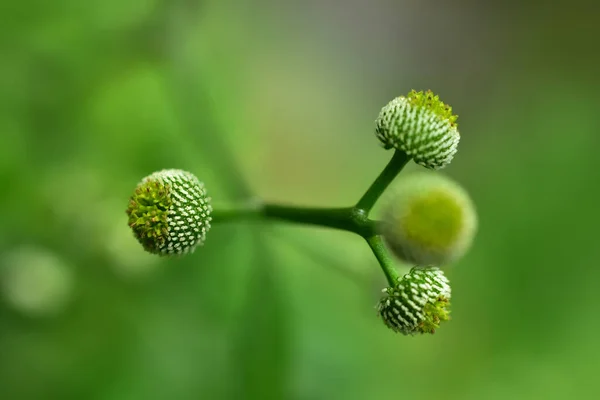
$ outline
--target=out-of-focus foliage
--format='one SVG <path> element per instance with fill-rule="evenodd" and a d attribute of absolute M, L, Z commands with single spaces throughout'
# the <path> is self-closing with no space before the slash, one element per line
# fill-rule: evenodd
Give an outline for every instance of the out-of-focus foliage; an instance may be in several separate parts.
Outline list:
<path fill-rule="evenodd" d="M 6 0 L 0 6 L 0 387 L 2 399 L 377 399 L 387 398 L 498 399 L 561 399 L 593 396 L 600 354 L 595 296 L 600 279 L 598 229 L 600 119 L 598 115 L 599 64 L 597 15 L 578 1 L 549 2 L 542 8 L 526 2 L 357 1 L 111 0 L 74 1 Z M 375 306 L 384 280 L 367 246 L 349 234 L 304 228 L 252 223 L 213 227 L 204 247 L 184 259 L 159 259 L 143 252 L 126 225 L 126 201 L 141 177 L 161 168 L 190 170 L 204 181 L 216 207 L 256 197 L 309 205 L 348 205 L 357 199 L 390 157 L 374 137 L 374 120 L 383 104 L 411 89 L 432 89 L 460 115 L 461 144 L 447 173 L 468 189 L 478 208 L 481 229 L 471 252 L 448 271 L 453 287 L 453 317 L 435 335 L 409 338 L 393 334 L 376 316 Z"/>

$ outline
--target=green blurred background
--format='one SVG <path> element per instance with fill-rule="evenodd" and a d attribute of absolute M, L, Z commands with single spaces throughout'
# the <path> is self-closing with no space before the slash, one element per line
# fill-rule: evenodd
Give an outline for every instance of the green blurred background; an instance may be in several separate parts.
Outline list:
<path fill-rule="evenodd" d="M 597 310 L 600 159 L 598 4 L 574 0 L 543 3 L 411 0 L 208 1 L 184 0 L 2 0 L 0 10 L 0 399 L 39 399 L 147 400 L 156 399 L 559 399 L 593 397 L 600 371 Z M 432 336 L 404 337 L 384 328 L 374 308 L 384 281 L 375 260 L 361 239 L 345 233 L 301 227 L 251 223 L 213 227 L 203 248 L 184 259 L 162 259 L 145 254 L 127 229 L 125 210 L 128 198 L 140 178 L 160 168 L 180 168 L 192 171 L 206 183 L 216 208 L 256 196 L 286 203 L 327 206 L 351 205 L 362 193 L 392 155 L 380 148 L 374 136 L 374 119 L 385 102 L 412 89 L 432 89 L 458 113 L 462 137 L 459 154 L 444 172 L 464 185 L 477 202 L 481 229 L 471 252 L 447 272 L 453 283 L 453 320 Z"/>

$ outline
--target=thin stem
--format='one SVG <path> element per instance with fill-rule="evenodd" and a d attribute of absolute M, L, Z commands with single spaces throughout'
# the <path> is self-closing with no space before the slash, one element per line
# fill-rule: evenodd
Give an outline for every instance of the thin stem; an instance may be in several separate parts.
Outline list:
<path fill-rule="evenodd" d="M 263 219 L 262 208 L 263 206 L 259 203 L 248 203 L 248 204 L 231 208 L 223 208 L 214 209 L 211 214 L 212 222 L 214 224 L 237 222 L 241 220 Z"/>
<path fill-rule="evenodd" d="M 272 219 L 295 223 L 314 225 L 353 232 L 361 236 L 366 237 L 375 234 L 376 227 L 376 223 L 368 219 L 362 211 L 352 207 L 342 208 L 318 208 L 300 207 L 271 204 L 256 204 L 244 207 L 229 209 L 214 210 L 211 215 L 213 224 L 237 221 L 244 219 Z"/>
<path fill-rule="evenodd" d="M 355 207 L 343 208 L 313 208 L 286 206 L 271 204 L 255 204 L 244 207 L 226 210 L 227 209 L 216 210 L 212 212 L 213 223 L 223 223 L 237 221 L 244 219 L 272 219 L 295 223 L 313 225 L 343 230 L 356 233 L 363 237 L 370 247 L 378 261 L 390 285 L 394 286 L 398 283 L 399 276 L 394 266 L 394 262 L 386 248 L 381 237 L 377 233 L 378 222 L 368 219 L 364 211 Z"/>
<path fill-rule="evenodd" d="M 262 214 L 268 218 L 291 222 L 313 225 L 323 226 L 341 230 L 356 231 L 351 217 L 352 208 L 317 208 L 297 207 L 269 204 L 265 204 L 262 210 Z"/>
<path fill-rule="evenodd" d="M 357 203 L 356 208 L 363 210 L 367 214 L 368 214 L 382 194 L 389 185 L 408 162 L 411 158 L 406 153 L 400 150 L 396 150 L 392 158 L 381 173 Z"/>
<path fill-rule="evenodd" d="M 400 276 L 397 272 L 394 267 L 394 261 L 390 256 L 380 236 L 375 235 L 365 238 L 368 244 L 373 252 L 379 263 L 391 287 L 394 287 L 397 283 Z"/>

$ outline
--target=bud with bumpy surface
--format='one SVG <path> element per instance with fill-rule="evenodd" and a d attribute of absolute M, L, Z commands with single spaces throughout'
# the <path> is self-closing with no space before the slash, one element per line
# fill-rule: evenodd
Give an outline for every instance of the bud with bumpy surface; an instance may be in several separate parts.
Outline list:
<path fill-rule="evenodd" d="M 477 228 L 477 218 L 474 206 L 466 191 L 455 182 L 441 175 L 430 172 L 420 172 L 399 180 L 393 188 L 393 193 L 385 209 L 381 228 L 384 239 L 394 254 L 403 261 L 418 266 L 440 266 L 457 260 L 464 255 L 471 245 Z"/>
<path fill-rule="evenodd" d="M 127 211 L 129 217 L 128 222 L 138 240 L 148 252 L 160 255 L 175 255 L 193 252 L 197 246 L 203 244 L 210 226 L 212 208 L 203 183 L 192 174 L 183 170 L 169 169 L 156 172 L 146 177 L 140 182 L 131 198 Z"/>
<path fill-rule="evenodd" d="M 450 163 L 455 155 L 460 138 L 456 122 L 457 116 L 452 113 L 452 108 L 441 101 L 438 96 L 429 91 L 423 92 L 417 92 L 413 90 L 406 96 L 399 96 L 383 107 L 376 121 L 376 135 L 386 149 L 394 148 L 407 154 L 418 164 L 430 169 L 441 169 Z"/>
<path fill-rule="evenodd" d="M 400 279 L 395 286 L 384 289 L 385 296 L 380 301 L 378 307 L 379 314 L 385 324 L 391 329 L 405 335 L 411 335 L 428 333 L 433 334 L 441 322 L 449 320 L 449 311 L 451 292 L 449 282 L 441 270 L 434 268 L 419 269 L 414 267 L 410 272 Z"/>

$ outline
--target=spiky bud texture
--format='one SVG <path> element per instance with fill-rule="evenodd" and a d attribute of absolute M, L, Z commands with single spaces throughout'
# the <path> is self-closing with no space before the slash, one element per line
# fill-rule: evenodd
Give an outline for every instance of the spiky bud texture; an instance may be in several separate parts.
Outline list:
<path fill-rule="evenodd" d="M 168 255 L 185 254 L 194 251 L 197 246 L 203 244 L 210 226 L 212 208 L 203 183 L 192 174 L 183 170 L 169 169 L 156 172 L 146 177 L 140 182 L 131 198 L 127 211 L 129 218 L 128 222 L 138 240 L 148 252 L 160 255 Z"/>
<path fill-rule="evenodd" d="M 384 239 L 394 254 L 408 263 L 419 266 L 440 266 L 457 260 L 469 249 L 477 229 L 477 218 L 474 206 L 466 191 L 452 180 L 436 173 L 423 172 L 410 175 L 395 184 L 384 212 L 384 216 L 381 227 Z"/>
<path fill-rule="evenodd" d="M 382 290 L 385 294 L 378 304 L 378 312 L 383 321 L 390 329 L 405 335 L 410 335 L 428 333 L 433 334 L 441 322 L 449 320 L 449 311 L 451 292 L 449 282 L 442 271 L 436 268 L 429 268 L 425 269 L 413 268 L 410 272 L 400 279 L 396 285 Z"/>
<path fill-rule="evenodd" d="M 429 91 L 423 92 L 417 92 L 413 90 L 406 96 L 397 97 L 383 107 L 376 121 L 376 135 L 386 149 L 394 148 L 403 151 L 417 163 L 429 169 L 441 169 L 450 163 L 455 155 L 460 138 L 456 122 L 457 116 L 452 113 L 452 108 L 441 101 L 438 96 Z"/>

